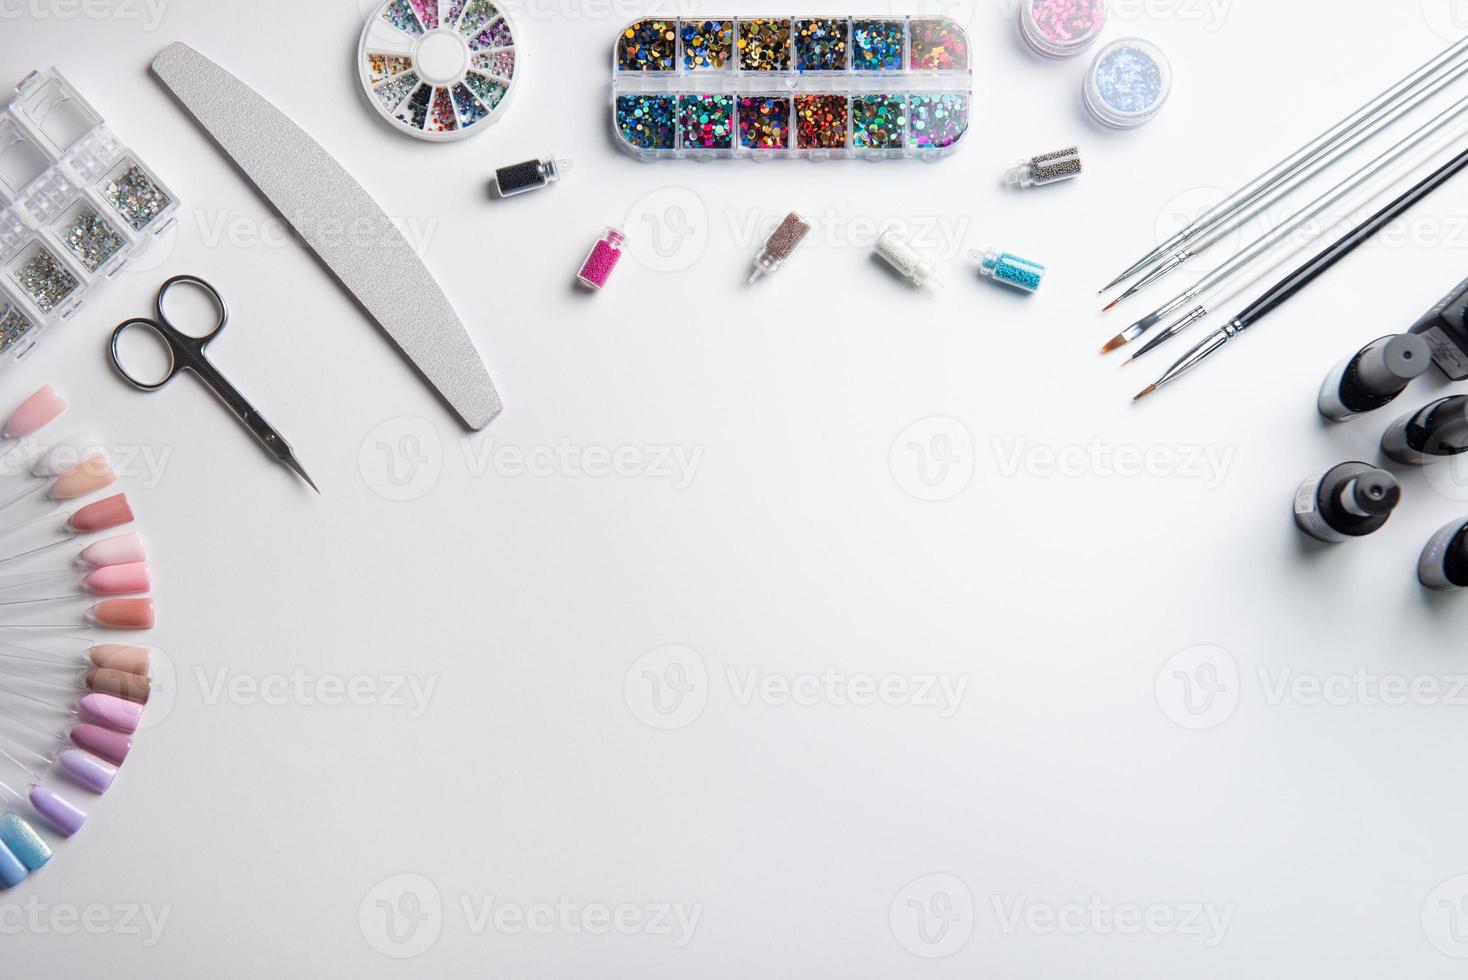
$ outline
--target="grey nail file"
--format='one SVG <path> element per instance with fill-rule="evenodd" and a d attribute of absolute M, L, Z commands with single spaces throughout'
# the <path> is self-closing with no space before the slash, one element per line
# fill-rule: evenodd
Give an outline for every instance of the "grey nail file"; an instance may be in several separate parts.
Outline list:
<path fill-rule="evenodd" d="M 502 404 L 482 360 L 448 300 L 417 255 L 385 213 L 348 172 L 296 124 L 240 80 L 184 43 L 173 43 L 155 58 L 151 69 L 370 314 L 471 430 L 482 429 L 502 411 Z"/>

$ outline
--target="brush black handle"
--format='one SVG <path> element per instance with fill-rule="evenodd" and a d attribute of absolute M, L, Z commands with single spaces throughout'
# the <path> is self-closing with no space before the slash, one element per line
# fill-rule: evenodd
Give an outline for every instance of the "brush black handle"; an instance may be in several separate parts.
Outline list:
<path fill-rule="evenodd" d="M 1241 329 L 1246 328 L 1272 312 L 1382 230 L 1386 226 L 1433 192 L 1468 166 L 1468 149 L 1464 151 L 1450 161 L 1277 284 L 1247 308 L 1233 321 Z"/>

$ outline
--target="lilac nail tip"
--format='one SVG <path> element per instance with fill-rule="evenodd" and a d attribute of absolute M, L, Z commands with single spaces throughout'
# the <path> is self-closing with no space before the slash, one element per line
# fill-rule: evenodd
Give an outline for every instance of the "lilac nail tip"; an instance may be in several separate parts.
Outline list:
<path fill-rule="evenodd" d="M 32 806 L 54 829 L 65 836 L 70 837 L 82 828 L 87 818 L 86 812 L 43 786 L 32 787 L 29 795 Z"/>
<path fill-rule="evenodd" d="M 116 767 L 84 751 L 77 749 L 68 749 L 61 754 L 59 761 L 64 772 L 80 785 L 98 794 L 105 793 L 110 787 L 118 772 Z"/>

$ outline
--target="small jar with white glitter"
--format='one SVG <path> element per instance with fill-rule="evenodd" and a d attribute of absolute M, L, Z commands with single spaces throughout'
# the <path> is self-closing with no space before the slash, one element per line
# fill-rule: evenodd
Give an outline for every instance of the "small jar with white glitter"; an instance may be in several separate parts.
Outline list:
<path fill-rule="evenodd" d="M 1098 52 L 1086 75 L 1083 97 L 1087 108 L 1095 119 L 1106 126 L 1118 129 L 1131 129 L 1147 123 L 1162 109 L 1170 94 L 1172 83 L 1171 67 L 1166 57 L 1156 45 L 1142 39 L 1128 38 L 1113 42 Z"/>

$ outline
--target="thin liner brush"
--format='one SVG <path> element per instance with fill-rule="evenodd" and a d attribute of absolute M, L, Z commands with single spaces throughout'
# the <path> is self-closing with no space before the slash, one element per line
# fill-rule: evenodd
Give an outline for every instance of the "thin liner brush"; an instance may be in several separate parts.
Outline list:
<path fill-rule="evenodd" d="M 1227 218 L 1325 151 L 1404 99 L 1411 98 L 1413 92 L 1444 67 L 1457 61 L 1468 49 L 1468 37 L 1453 45 L 1330 129 L 1246 185 L 1226 200 L 1155 248 L 1097 293 L 1102 295 L 1134 276 L 1167 252 L 1183 244 Z"/>
<path fill-rule="evenodd" d="M 1422 102 L 1435 96 L 1468 73 L 1468 61 L 1456 67 L 1421 93 L 1420 100 L 1403 105 L 1381 117 L 1348 139 L 1340 143 L 1289 179 L 1245 208 L 1201 234 L 1185 246 L 1175 251 L 1117 298 L 1116 302 L 1120 303 L 1163 278 L 1278 204 L 1300 187 L 1417 109 Z"/>
<path fill-rule="evenodd" d="M 1428 122 L 1375 161 L 1353 174 L 1324 194 L 1293 219 L 1257 240 L 1238 255 L 1160 308 L 1126 329 L 1108 346 L 1110 350 L 1132 341 L 1163 318 L 1170 315 L 1198 296 L 1240 273 L 1307 224 L 1318 217 L 1380 173 L 1438 134 L 1446 123 L 1468 111 L 1468 98 L 1464 98 Z M 1453 142 L 1463 139 L 1464 133 L 1453 136 Z M 1430 160 L 1435 152 L 1425 157 Z"/>
<path fill-rule="evenodd" d="M 1261 297 L 1182 357 L 1160 378 L 1137 395 L 1133 400 L 1139 400 L 1153 393 L 1199 365 L 1248 328 L 1280 307 L 1414 206 L 1468 167 L 1468 150 L 1464 150 L 1450 161 L 1274 286 Z"/>

